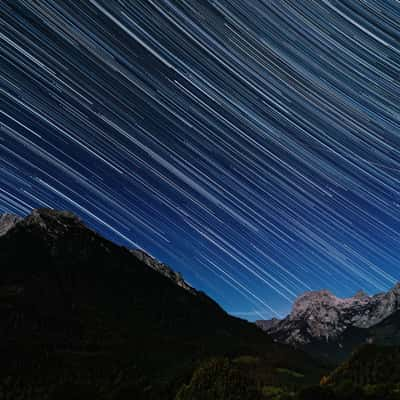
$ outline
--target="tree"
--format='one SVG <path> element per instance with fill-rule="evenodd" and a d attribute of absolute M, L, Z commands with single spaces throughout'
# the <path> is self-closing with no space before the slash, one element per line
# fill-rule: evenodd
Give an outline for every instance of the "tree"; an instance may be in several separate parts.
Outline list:
<path fill-rule="evenodd" d="M 306 388 L 305 388 L 300 391 L 297 396 L 297 400 L 336 400 L 336 398 L 335 394 L 332 389 L 328 387 L 316 386 L 311 386 Z"/>
<path fill-rule="evenodd" d="M 195 371 L 189 384 L 183 386 L 179 391 L 175 400 L 261 400 L 262 396 L 258 390 L 255 382 L 251 377 L 240 370 L 229 360 L 225 358 L 221 359 L 213 359 L 204 363 Z"/>

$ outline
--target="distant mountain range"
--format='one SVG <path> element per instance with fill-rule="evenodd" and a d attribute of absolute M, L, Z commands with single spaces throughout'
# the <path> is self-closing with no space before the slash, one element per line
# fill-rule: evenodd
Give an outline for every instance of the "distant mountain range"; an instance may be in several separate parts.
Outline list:
<path fill-rule="evenodd" d="M 285 319 L 260 320 L 255 323 L 268 333 L 277 341 L 310 351 L 314 354 L 322 354 L 332 359 L 341 360 L 347 357 L 355 347 L 365 343 L 390 344 L 400 344 L 400 284 L 398 284 L 387 292 L 369 296 L 361 291 L 351 298 L 339 298 L 326 290 L 306 292 L 295 301 L 291 312 Z"/>
<path fill-rule="evenodd" d="M 320 375 L 326 372 L 325 365 L 303 352 L 275 342 L 252 323 L 230 316 L 209 297 L 186 283 L 181 275 L 141 250 L 131 250 L 114 244 L 90 229 L 71 212 L 38 209 L 25 218 L 9 215 L 0 216 L 0 398 L 37 400 L 92 399 L 101 400 L 148 399 L 185 399 L 202 390 L 218 392 L 218 396 L 200 398 L 231 399 L 261 399 L 263 390 L 273 385 L 286 388 L 290 391 L 319 380 Z M 210 361 L 212 366 L 220 371 L 217 382 L 202 373 L 192 375 L 198 367 L 202 371 L 212 371 L 202 364 L 216 358 L 223 361 Z"/>

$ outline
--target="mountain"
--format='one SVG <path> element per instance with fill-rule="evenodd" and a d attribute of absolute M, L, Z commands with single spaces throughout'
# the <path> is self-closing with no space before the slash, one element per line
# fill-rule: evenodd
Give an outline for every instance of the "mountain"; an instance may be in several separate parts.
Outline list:
<path fill-rule="evenodd" d="M 281 320 L 265 321 L 257 321 L 256 324 L 272 336 L 276 341 L 293 345 L 318 354 L 322 354 L 330 358 L 343 359 L 358 345 L 368 342 L 377 342 L 385 344 L 390 340 L 387 334 L 385 340 L 379 334 L 390 319 L 397 321 L 399 317 L 400 301 L 400 283 L 386 293 L 369 296 L 360 291 L 350 298 L 339 298 L 326 290 L 306 292 L 295 301 L 291 313 L 285 318 Z M 400 319 L 398 323 L 391 322 L 397 327 L 400 323 Z"/>
<path fill-rule="evenodd" d="M 256 325 L 260 327 L 262 330 L 267 331 L 271 329 L 276 325 L 280 323 L 281 320 L 277 318 L 273 318 L 269 320 L 260 320 L 256 321 Z"/>
<path fill-rule="evenodd" d="M 4 215 L 0 215 L 0 236 L 2 236 L 6 234 L 9 230 L 15 226 L 17 222 L 19 222 L 22 218 L 16 215 L 10 214 L 2 214 Z"/>
<path fill-rule="evenodd" d="M 156 262 L 109 241 L 90 229 L 78 218 L 69 212 L 39 208 L 23 219 L 3 217 L 4 234 L 0 236 L 0 385 L 0 398 L 27 399 L 94 399 L 98 400 L 149 399 L 173 399 L 183 385 L 189 382 L 194 371 L 208 359 L 221 357 L 246 363 L 251 360 L 253 368 L 244 368 L 257 382 L 256 388 L 268 385 L 303 385 L 318 380 L 325 367 L 303 352 L 277 343 L 253 324 L 229 315 L 208 296 L 183 284 L 182 279 L 170 269 L 158 266 Z"/>
<path fill-rule="evenodd" d="M 180 273 L 176 272 L 166 265 L 150 255 L 144 251 L 140 249 L 131 250 L 131 253 L 146 265 L 155 270 L 174 282 L 179 286 L 193 294 L 196 295 L 199 293 L 185 281 Z"/>
<path fill-rule="evenodd" d="M 319 354 L 332 361 L 342 361 L 348 358 L 351 353 L 366 344 L 375 344 L 381 347 L 394 346 L 400 346 L 400 311 L 396 311 L 388 317 L 379 323 L 369 328 L 365 328 L 349 327 L 339 338 L 332 342 L 317 342 L 309 343 L 301 348 L 313 354 Z"/>

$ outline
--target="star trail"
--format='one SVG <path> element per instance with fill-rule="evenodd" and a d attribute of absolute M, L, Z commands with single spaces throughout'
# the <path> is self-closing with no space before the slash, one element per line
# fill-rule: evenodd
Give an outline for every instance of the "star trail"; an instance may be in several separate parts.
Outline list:
<path fill-rule="evenodd" d="M 207 292 L 228 311 L 248 320 L 287 314 L 295 297 L 306 290 L 327 288 L 340 296 L 349 296 L 362 288 L 371 294 L 391 287 L 400 277 L 400 2 L 393 0 L 206 0 L 111 0 L 35 1 L 1 0 L 0 11 L 0 211 L 24 215 L 37 206 L 71 210 L 79 215 L 87 224 L 115 242 L 131 248 L 140 247 L 182 273 L 189 283 Z"/>

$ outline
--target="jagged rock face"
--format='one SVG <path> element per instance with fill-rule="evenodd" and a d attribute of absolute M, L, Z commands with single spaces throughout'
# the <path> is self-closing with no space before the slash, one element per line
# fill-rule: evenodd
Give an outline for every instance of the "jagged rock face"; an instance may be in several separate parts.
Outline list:
<path fill-rule="evenodd" d="M 190 286 L 183 278 L 181 274 L 172 270 L 169 266 L 161 262 L 144 251 L 139 249 L 131 250 L 131 253 L 137 257 L 141 261 L 151 268 L 157 271 L 173 281 L 179 286 L 193 294 L 197 294 L 197 291 Z"/>
<path fill-rule="evenodd" d="M 303 345 L 317 341 L 333 341 L 338 339 L 343 332 L 350 327 L 363 328 L 369 328 L 379 323 L 400 309 L 400 284 L 398 284 L 387 293 L 381 293 L 373 296 L 369 296 L 362 292 L 358 292 L 354 297 L 342 299 L 335 296 L 326 290 L 308 292 L 299 297 L 294 303 L 291 313 L 285 318 L 279 321 L 268 322 L 264 321 L 257 321 L 257 325 L 268 332 L 278 341 L 295 345 Z"/>
<path fill-rule="evenodd" d="M 0 236 L 4 235 L 18 223 L 22 218 L 16 215 L 10 214 L 2 214 L 4 215 L 0 215 Z"/>
<path fill-rule="evenodd" d="M 35 209 L 19 223 L 26 229 L 33 228 L 45 231 L 46 235 L 53 237 L 61 236 L 69 230 L 78 228 L 79 229 L 89 230 L 76 215 L 68 211 L 61 211 L 43 208 L 41 209 Z"/>

